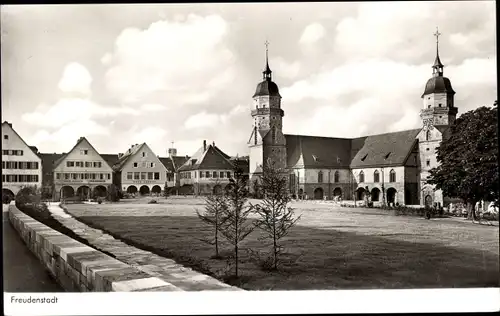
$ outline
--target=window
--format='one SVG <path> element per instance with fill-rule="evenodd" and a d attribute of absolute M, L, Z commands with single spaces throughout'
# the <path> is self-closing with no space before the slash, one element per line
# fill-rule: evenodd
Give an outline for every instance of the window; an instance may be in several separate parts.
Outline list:
<path fill-rule="evenodd" d="M 151 168 L 154 168 L 155 166 L 154 162 L 151 162 L 150 165 Z"/>
<path fill-rule="evenodd" d="M 146 180 L 146 172 L 141 172 L 141 180 Z"/>
<path fill-rule="evenodd" d="M 138 172 L 134 172 L 134 180 L 139 180 L 140 178 L 140 173 Z"/>
<path fill-rule="evenodd" d="M 221 171 L 220 174 L 220 178 L 224 178 L 225 172 Z"/>
<path fill-rule="evenodd" d="M 67 161 L 67 167 L 74 167 L 74 162 L 72 161 Z"/>
<path fill-rule="evenodd" d="M 359 182 L 361 183 L 365 182 L 364 176 L 364 172 L 362 170 L 359 174 Z"/>
<path fill-rule="evenodd" d="M 254 127 L 254 144 L 257 144 L 257 127 Z"/>
<path fill-rule="evenodd" d="M 84 175 L 85 180 L 88 180 L 89 179 L 89 175 L 90 174 L 86 173 Z"/>
<path fill-rule="evenodd" d="M 77 174 L 76 173 L 72 173 L 71 176 L 72 179 L 75 180 L 77 179 Z"/>
<path fill-rule="evenodd" d="M 204 172 L 203 171 L 199 171 L 199 178 L 204 178 Z"/>
<path fill-rule="evenodd" d="M 4 139 L 7 140 L 9 139 L 8 135 L 4 135 Z"/>
<path fill-rule="evenodd" d="M 396 173 L 392 168 L 390 171 L 389 178 L 389 182 L 396 182 Z"/>
<path fill-rule="evenodd" d="M 127 180 L 132 180 L 133 177 L 133 173 L 131 172 L 127 172 Z"/>
<path fill-rule="evenodd" d="M 100 175 L 100 180 L 104 180 L 104 174 L 102 173 L 98 174 Z M 132 179 L 132 173 L 130 173 L 130 179 Z"/>
<path fill-rule="evenodd" d="M 81 149 L 80 151 L 81 155 L 88 155 L 88 150 L 86 149 Z"/>
<path fill-rule="evenodd" d="M 107 175 L 107 179 L 110 180 L 111 179 L 111 175 L 109 172 Z"/>
<path fill-rule="evenodd" d="M 2 161 L 2 169 L 6 169 L 5 166 L 5 161 Z"/>
<path fill-rule="evenodd" d="M 428 105 L 428 109 L 432 108 L 431 107 L 431 105 Z"/>
<path fill-rule="evenodd" d="M 374 175 L 374 182 L 376 183 L 380 182 L 380 175 L 378 171 L 379 170 L 375 170 Z"/>
<path fill-rule="evenodd" d="M 160 173 L 159 172 L 155 172 L 154 175 L 154 180 L 160 180 Z"/>
<path fill-rule="evenodd" d="M 61 177 L 61 174 L 60 173 L 56 173 L 56 178 L 58 181 Z"/>
<path fill-rule="evenodd" d="M 153 172 L 148 172 L 148 180 L 153 180 Z"/>
<path fill-rule="evenodd" d="M 442 104 L 440 102 L 438 106 L 441 107 L 442 107 Z"/>
<path fill-rule="evenodd" d="M 136 168 L 138 167 L 138 163 L 136 161 L 134 164 L 133 162 L 133 167 Z"/>
<path fill-rule="evenodd" d="M 93 181 L 94 180 L 96 179 L 96 174 L 94 173 L 90 174 L 93 176 L 91 177 Z"/>
<path fill-rule="evenodd" d="M 335 171 L 334 176 L 334 182 L 336 183 L 340 182 L 339 179 L 340 176 L 339 171 Z"/>
<path fill-rule="evenodd" d="M 430 160 L 426 160 L 426 166 L 429 167 L 430 167 Z"/>
<path fill-rule="evenodd" d="M 218 174 L 215 170 L 213 173 L 213 178 L 217 178 Z"/>
<path fill-rule="evenodd" d="M 142 168 L 147 168 L 147 163 L 146 162 L 142 162 L 141 165 Z"/>
<path fill-rule="evenodd" d="M 69 175 L 70 174 L 66 173 L 64 175 L 65 180 L 69 180 Z"/>
<path fill-rule="evenodd" d="M 85 162 L 85 167 L 87 168 L 92 167 L 92 163 L 90 162 Z"/>
<path fill-rule="evenodd" d="M 427 141 L 430 140 L 431 136 L 431 134 L 429 130 L 427 130 L 426 133 L 426 139 Z"/>
<path fill-rule="evenodd" d="M 227 172 L 227 178 L 231 178 L 231 172 Z"/>
<path fill-rule="evenodd" d="M 101 168 L 102 166 L 102 162 L 98 162 L 97 165 L 98 163 L 98 168 Z"/>
<path fill-rule="evenodd" d="M 324 172 L 320 171 L 318 173 L 318 183 L 323 183 L 323 173 Z"/>
<path fill-rule="evenodd" d="M 142 157 L 146 157 L 146 153 L 144 152 L 142 152 Z"/>
<path fill-rule="evenodd" d="M 443 116 L 439 116 L 440 120 L 442 117 Z"/>
<path fill-rule="evenodd" d="M 427 148 L 426 147 L 426 151 L 429 151 L 431 149 Z"/>
<path fill-rule="evenodd" d="M 272 142 L 275 143 L 276 143 L 276 129 L 274 126 L 272 129 Z"/>

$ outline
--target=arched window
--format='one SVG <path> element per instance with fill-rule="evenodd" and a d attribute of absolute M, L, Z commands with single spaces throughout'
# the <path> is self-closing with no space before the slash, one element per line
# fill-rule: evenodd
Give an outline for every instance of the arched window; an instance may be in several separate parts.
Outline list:
<path fill-rule="evenodd" d="M 276 143 L 276 129 L 274 126 L 272 129 L 272 142 L 275 143 Z"/>
<path fill-rule="evenodd" d="M 379 171 L 377 170 L 375 170 L 374 175 L 374 182 L 376 183 L 380 182 Z"/>
<path fill-rule="evenodd" d="M 359 174 L 359 182 L 362 183 L 365 181 L 364 177 L 364 173 L 362 170 Z"/>
<path fill-rule="evenodd" d="M 256 146 L 257 142 L 257 127 L 254 127 L 254 143 Z"/>
<path fill-rule="evenodd" d="M 339 180 L 340 176 L 339 171 L 336 171 L 334 174 L 334 182 L 336 183 L 340 182 Z"/>
<path fill-rule="evenodd" d="M 427 141 L 430 140 L 431 136 L 430 130 L 427 130 L 426 133 L 426 139 Z"/>
<path fill-rule="evenodd" d="M 396 173 L 392 168 L 390 172 L 390 177 L 389 182 L 396 182 Z"/>
<path fill-rule="evenodd" d="M 323 173 L 324 172 L 320 171 L 318 173 L 318 183 L 323 183 Z"/>

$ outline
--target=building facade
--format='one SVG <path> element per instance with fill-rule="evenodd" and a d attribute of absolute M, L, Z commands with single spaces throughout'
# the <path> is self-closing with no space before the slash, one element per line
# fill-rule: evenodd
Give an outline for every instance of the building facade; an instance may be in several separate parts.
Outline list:
<path fill-rule="evenodd" d="M 157 194 L 161 194 L 167 181 L 167 169 L 160 159 L 151 149 L 146 143 L 132 145 L 124 154 L 118 154 L 118 160 L 113 167 L 115 174 L 115 184 L 124 192 L 134 195 L 140 194 L 147 195 L 152 193 Z"/>
<path fill-rule="evenodd" d="M 73 148 L 66 154 L 65 154 L 54 163 L 54 169 L 53 173 L 54 179 L 54 200 L 70 198 L 76 196 L 86 199 L 94 197 L 106 197 L 110 186 L 112 183 L 112 175 L 113 171 L 110 165 L 100 155 L 85 137 L 80 137 Z"/>
<path fill-rule="evenodd" d="M 204 139 L 203 146 L 184 163 L 179 169 L 180 186 L 183 188 L 182 192 L 186 194 L 203 195 L 208 195 L 214 193 L 219 193 L 226 189 L 229 184 L 229 179 L 233 178 L 236 164 L 231 161 L 231 157 L 223 152 L 213 143 L 208 145 Z"/>
<path fill-rule="evenodd" d="M 454 103 L 454 93 L 450 80 L 443 75 L 443 65 L 440 60 L 437 42 L 436 58 L 432 70 L 432 77 L 427 81 L 423 95 L 423 108 L 420 114 L 423 128 L 355 138 L 337 138 L 296 135 L 286 135 L 282 134 L 284 112 L 281 108 L 281 98 L 278 87 L 272 80 L 270 68 L 267 59 L 267 49 L 263 81 L 258 84 L 253 99 L 251 114 L 253 121 L 251 136 L 248 142 L 250 153 L 250 177 L 257 180 L 261 177 L 264 164 L 268 161 L 281 168 L 285 168 L 288 174 L 290 194 L 299 198 L 310 199 L 335 199 L 362 200 L 368 192 L 372 201 L 394 204 L 409 205 L 430 205 L 443 204 L 443 193 L 425 182 L 430 170 L 438 165 L 436 150 L 443 139 L 447 137 L 450 125 L 455 122 L 458 111 Z"/>
<path fill-rule="evenodd" d="M 35 186 L 40 189 L 42 185 L 42 162 L 36 147 L 26 145 L 26 143 L 13 128 L 11 123 L 5 121 L 2 124 L 2 196 L 7 195 L 12 199 L 19 191 L 22 187 L 29 186 Z"/>

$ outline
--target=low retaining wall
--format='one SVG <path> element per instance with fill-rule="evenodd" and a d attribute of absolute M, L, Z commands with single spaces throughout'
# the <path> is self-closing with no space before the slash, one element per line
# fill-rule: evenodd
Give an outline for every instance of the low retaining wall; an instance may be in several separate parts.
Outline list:
<path fill-rule="evenodd" d="M 136 291 L 182 291 L 181 289 L 165 281 L 141 271 L 129 265 L 81 243 L 37 221 L 20 211 L 14 205 L 10 205 L 8 214 L 11 225 L 15 228 L 28 247 L 39 259 L 58 283 L 68 292 L 81 292 Z"/>

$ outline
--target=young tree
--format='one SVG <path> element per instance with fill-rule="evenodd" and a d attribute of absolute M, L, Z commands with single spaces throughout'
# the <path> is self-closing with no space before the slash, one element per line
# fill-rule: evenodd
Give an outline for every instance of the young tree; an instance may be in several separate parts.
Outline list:
<path fill-rule="evenodd" d="M 110 201 L 114 202 L 118 202 L 120 199 L 120 194 L 116 185 L 114 184 L 110 184 L 108 187 L 108 197 Z"/>
<path fill-rule="evenodd" d="M 199 218 L 208 225 L 213 226 L 214 230 L 214 236 L 212 240 L 207 240 L 203 239 L 201 240 L 215 246 L 215 254 L 214 258 L 218 259 L 222 257 L 219 254 L 219 233 L 221 228 L 225 223 L 228 217 L 224 215 L 227 214 L 227 210 L 228 206 L 227 199 L 223 191 L 219 194 L 213 194 L 206 197 L 205 207 L 205 211 L 202 215 L 197 209 L 196 212 Z M 219 183 L 217 181 L 216 185 Z"/>
<path fill-rule="evenodd" d="M 279 258 L 283 251 L 283 246 L 280 240 L 287 235 L 292 228 L 301 217 L 294 218 L 294 213 L 292 208 L 288 207 L 290 200 L 288 189 L 288 182 L 283 170 L 275 167 L 269 160 L 264 168 L 262 179 L 262 189 L 266 196 L 261 203 L 254 206 L 255 212 L 259 215 L 259 219 L 256 220 L 255 225 L 265 232 L 265 237 L 272 240 L 272 265 L 274 270 L 278 270 Z"/>
<path fill-rule="evenodd" d="M 168 184 L 169 183 L 165 182 L 163 193 L 163 196 L 166 198 L 168 198 L 169 194 L 168 190 L 169 190 Z"/>
<path fill-rule="evenodd" d="M 444 195 L 452 198 L 457 197 L 463 200 L 467 206 L 469 219 L 476 220 L 475 205 L 480 199 L 491 200 L 497 200 L 499 196 L 498 159 L 498 139 L 497 130 L 498 122 L 496 106 L 492 108 L 483 107 L 467 112 L 460 116 L 452 126 L 449 134 L 437 149 L 437 159 L 440 165 L 431 170 L 427 183 L 436 185 L 436 189 L 442 189 Z"/>
<path fill-rule="evenodd" d="M 238 277 L 239 250 L 241 242 L 255 229 L 255 225 L 249 221 L 248 217 L 253 212 L 253 205 L 246 205 L 248 193 L 247 182 L 246 178 L 243 177 L 241 168 L 236 167 L 234 173 L 234 178 L 231 178 L 226 195 L 226 200 L 227 206 L 223 208 L 224 225 L 220 226 L 220 233 L 232 246 L 234 250 L 233 257 L 235 268 L 235 277 Z"/>

